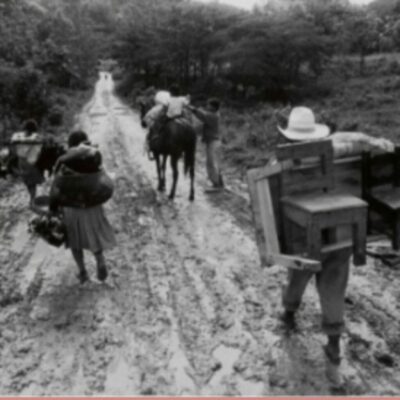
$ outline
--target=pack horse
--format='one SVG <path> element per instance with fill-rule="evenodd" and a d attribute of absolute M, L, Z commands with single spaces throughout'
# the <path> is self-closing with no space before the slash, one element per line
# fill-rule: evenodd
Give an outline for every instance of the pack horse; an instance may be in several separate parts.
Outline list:
<path fill-rule="evenodd" d="M 170 163 L 173 174 L 173 179 L 169 199 L 174 199 L 179 176 L 178 165 L 178 161 L 183 157 L 185 175 L 189 174 L 190 178 L 190 189 L 189 200 L 193 201 L 195 197 L 194 181 L 195 175 L 195 160 L 197 136 L 195 129 L 189 124 L 181 122 L 177 120 L 167 120 L 164 118 L 159 118 L 149 129 L 148 143 L 149 147 L 149 151 L 153 154 L 156 164 L 158 179 L 158 191 L 165 191 L 166 187 L 166 166 L 168 157 L 170 157 Z M 150 107 L 140 106 L 142 126 L 146 126 L 145 116 Z"/>

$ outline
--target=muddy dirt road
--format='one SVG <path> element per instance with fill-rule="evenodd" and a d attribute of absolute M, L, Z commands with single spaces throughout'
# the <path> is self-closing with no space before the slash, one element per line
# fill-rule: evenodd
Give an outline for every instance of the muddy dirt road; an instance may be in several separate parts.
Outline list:
<path fill-rule="evenodd" d="M 279 322 L 281 287 L 285 280 L 285 271 L 278 267 L 267 270 L 260 269 L 246 193 L 202 194 L 206 180 L 202 163 L 198 162 L 195 203 L 188 202 L 189 181 L 180 176 L 177 199 L 172 203 L 155 192 L 155 167 L 143 153 L 144 133 L 140 126 L 138 116 L 112 95 L 112 82 L 103 78 L 97 83 L 94 97 L 77 118 L 77 124 L 87 131 L 103 152 L 107 169 L 115 176 L 116 190 L 114 198 L 106 207 L 119 242 L 118 247 L 107 254 L 111 273 L 108 284 L 96 282 L 94 260 L 87 256 L 91 282 L 81 286 L 76 279 L 76 268 L 69 252 L 50 247 L 27 232 L 27 222 L 31 214 L 26 208 L 28 197 L 20 183 L 1 181 L 0 189 L 0 395 L 112 395 L 140 394 L 145 395 L 229 395 L 330 394 L 332 389 L 325 375 L 325 362 L 321 346 L 326 338 L 320 333 L 319 305 L 314 286 L 309 287 L 299 317 L 300 332 L 289 336 L 285 334 Z M 367 267 L 353 268 L 347 299 L 347 330 L 344 338 L 343 389 L 346 394 L 400 394 L 400 298 L 400 269 L 377 265 L 370 259 Z"/>

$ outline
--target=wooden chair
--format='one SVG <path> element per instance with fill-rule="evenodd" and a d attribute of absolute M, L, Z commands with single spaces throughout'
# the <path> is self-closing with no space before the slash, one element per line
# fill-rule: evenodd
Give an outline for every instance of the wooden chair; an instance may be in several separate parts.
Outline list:
<path fill-rule="evenodd" d="M 375 211 L 390 225 L 392 232 L 392 246 L 394 250 L 400 250 L 400 146 L 396 146 L 394 153 L 387 153 L 373 156 L 368 152 L 364 152 L 362 156 L 362 195 L 364 200 L 368 202 L 371 211 Z M 371 226 L 371 215 L 369 215 L 368 222 L 369 230 Z"/>
<path fill-rule="evenodd" d="M 286 251 L 292 252 L 293 248 L 291 237 L 292 223 L 305 230 L 307 257 L 321 261 L 322 252 L 332 251 L 353 245 L 354 265 L 364 265 L 366 260 L 367 203 L 352 195 L 332 193 L 334 186 L 334 177 L 333 148 L 330 140 L 278 146 L 277 151 L 277 158 L 282 163 L 281 186 L 282 196 L 281 200 L 282 216 L 284 227 L 284 240 Z M 323 232 L 329 232 L 334 238 L 337 227 L 349 224 L 352 228 L 352 243 L 335 243 L 327 248 L 323 248 Z"/>

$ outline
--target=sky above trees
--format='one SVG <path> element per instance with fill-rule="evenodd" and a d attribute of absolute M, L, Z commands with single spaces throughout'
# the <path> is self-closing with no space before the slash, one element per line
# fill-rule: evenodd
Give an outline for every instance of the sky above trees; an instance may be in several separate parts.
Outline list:
<path fill-rule="evenodd" d="M 265 0 L 219 0 L 219 2 L 236 6 L 241 8 L 248 9 L 252 9 L 253 5 L 257 3 L 259 3 L 263 1 L 265 2 Z M 366 4 L 372 1 L 373 0 L 350 0 L 352 3 L 357 4 Z M 199 1 L 207 2 L 216 1 L 214 0 L 201 0 Z"/>

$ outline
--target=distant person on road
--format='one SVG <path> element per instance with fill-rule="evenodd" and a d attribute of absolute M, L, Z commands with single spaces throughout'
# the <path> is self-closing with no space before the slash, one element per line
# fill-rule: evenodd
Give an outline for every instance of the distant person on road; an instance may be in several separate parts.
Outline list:
<path fill-rule="evenodd" d="M 57 213 L 61 207 L 67 234 L 67 247 L 71 249 L 75 261 L 79 269 L 79 278 L 81 283 L 88 281 L 88 275 L 85 266 L 83 250 L 89 250 L 94 254 L 97 265 L 97 276 L 100 281 L 106 281 L 108 272 L 103 252 L 115 246 L 116 242 L 112 228 L 106 216 L 102 205 L 91 206 L 87 204 L 82 204 L 82 206 L 66 206 L 58 207 L 56 202 L 51 208 L 53 212 Z M 80 174 L 95 174 L 102 170 L 102 159 L 101 154 L 98 149 L 92 146 L 89 141 L 86 133 L 81 131 L 76 131 L 71 133 L 68 139 L 69 151 L 59 159 L 56 166 L 56 171 L 64 170 L 67 175 Z M 80 187 L 78 181 L 74 193 L 77 199 L 84 198 L 83 193 L 86 187 Z M 59 197 L 66 195 L 71 195 L 71 193 L 60 193 Z"/>
<path fill-rule="evenodd" d="M 38 132 L 38 126 L 35 120 L 31 119 L 26 121 L 23 127 L 23 131 L 14 133 L 11 139 L 11 144 L 18 159 L 18 168 L 19 174 L 28 190 L 30 198 L 30 206 L 34 208 L 34 201 L 36 196 L 37 186 L 44 182 L 44 177 L 42 172 L 35 165 L 41 153 L 43 137 Z"/>
<path fill-rule="evenodd" d="M 208 100 L 206 109 L 200 109 L 193 107 L 188 107 L 202 123 L 203 121 L 203 140 L 206 145 L 206 160 L 208 177 L 212 184 L 212 187 L 206 190 L 207 192 L 220 191 L 224 186 L 221 170 L 221 139 L 219 129 L 219 125 L 220 115 L 219 111 L 220 107 L 220 103 L 218 99 L 213 98 Z"/>

